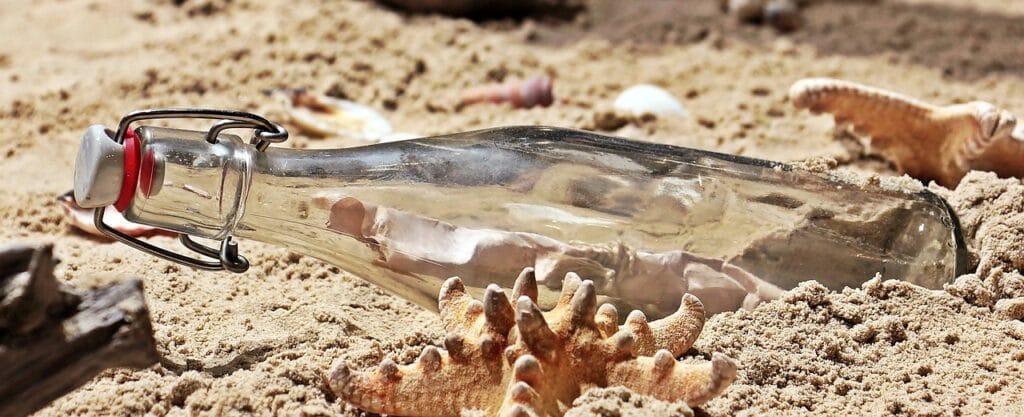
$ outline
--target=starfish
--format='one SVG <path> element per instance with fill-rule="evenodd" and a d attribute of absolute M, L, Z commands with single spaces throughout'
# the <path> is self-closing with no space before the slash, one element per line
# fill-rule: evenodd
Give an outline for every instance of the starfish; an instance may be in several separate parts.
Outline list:
<path fill-rule="evenodd" d="M 597 307 L 595 284 L 572 273 L 566 274 L 557 304 L 550 312 L 541 312 L 536 303 L 538 290 L 534 271 L 527 267 L 516 280 L 512 292 L 513 304 L 497 284 L 487 286 L 482 303 L 470 296 L 457 276 L 446 280 L 439 293 L 439 314 L 447 333 L 443 350 L 432 346 L 425 348 L 415 363 L 401 366 L 387 358 L 374 370 L 352 371 L 343 360 L 337 361 L 327 375 L 328 384 L 338 396 L 364 410 L 392 415 L 457 416 L 464 410 L 482 410 L 486 415 L 517 416 L 560 416 L 570 404 L 588 388 L 622 386 L 665 401 L 685 401 L 690 407 L 702 404 L 722 393 L 736 377 L 735 361 L 720 353 L 713 354 L 710 362 L 695 364 L 678 362 L 675 358 L 687 350 L 696 340 L 706 319 L 702 303 L 692 294 L 683 295 L 679 309 L 670 316 L 649 323 L 641 311 L 632 311 L 620 328 L 617 310 L 610 303 Z"/>
<path fill-rule="evenodd" d="M 1024 129 L 1015 129 L 1016 119 L 1013 114 L 990 103 L 979 101 L 943 106 L 936 106 L 906 95 L 842 80 L 821 78 L 799 80 L 790 88 L 790 97 L 797 108 L 805 108 L 816 114 L 824 112 L 832 114 L 838 124 L 850 124 L 857 132 L 870 137 L 870 146 L 905 172 L 921 180 L 932 180 L 952 189 L 969 170 L 988 170 L 1003 176 L 1024 177 Z"/>

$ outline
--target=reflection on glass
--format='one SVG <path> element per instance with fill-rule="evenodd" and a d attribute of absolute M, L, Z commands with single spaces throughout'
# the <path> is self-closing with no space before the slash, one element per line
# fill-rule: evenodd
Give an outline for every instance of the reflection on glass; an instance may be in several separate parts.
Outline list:
<path fill-rule="evenodd" d="M 533 267 L 542 288 L 541 306 L 550 308 L 567 271 L 593 280 L 604 300 L 626 309 L 639 307 L 653 319 L 673 312 L 684 292 L 695 292 L 713 312 L 753 306 L 804 280 L 816 279 L 831 287 L 855 286 L 879 273 L 936 289 L 956 275 L 961 252 L 955 218 L 941 199 L 929 193 L 909 194 L 873 188 L 856 187 L 768 162 L 688 149 L 612 138 L 579 131 L 538 127 L 502 128 L 338 150 L 255 149 L 226 134 L 217 146 L 193 139 L 185 131 L 148 127 L 139 129 L 144 154 L 153 153 L 159 172 L 148 196 L 138 193 L 127 213 L 130 220 L 213 238 L 231 235 L 278 244 L 331 262 L 426 308 L 434 309 L 438 287 L 449 276 L 459 276 L 476 292 L 492 281 L 508 288 L 523 267 Z"/>

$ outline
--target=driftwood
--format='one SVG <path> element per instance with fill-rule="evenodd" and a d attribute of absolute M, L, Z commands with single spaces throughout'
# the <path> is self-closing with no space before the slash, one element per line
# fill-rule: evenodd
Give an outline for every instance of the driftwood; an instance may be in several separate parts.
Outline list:
<path fill-rule="evenodd" d="M 157 362 L 157 355 L 147 308 L 143 297 L 141 280 L 133 279 L 88 291 L 80 291 L 58 282 L 53 274 L 55 263 L 51 245 L 18 245 L 0 246 L 0 416 L 19 416 L 28 415 L 87 382 L 103 370 L 115 367 L 143 368 Z"/>

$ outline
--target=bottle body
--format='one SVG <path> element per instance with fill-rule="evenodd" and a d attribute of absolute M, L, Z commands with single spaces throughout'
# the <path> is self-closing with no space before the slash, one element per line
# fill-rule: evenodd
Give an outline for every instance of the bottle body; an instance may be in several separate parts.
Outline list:
<path fill-rule="evenodd" d="M 446 278 L 459 275 L 471 290 L 480 291 L 491 282 L 508 288 L 523 268 L 533 268 L 541 288 L 540 306 L 552 306 L 567 271 L 594 281 L 604 301 L 642 310 L 655 319 L 675 310 L 683 293 L 694 292 L 714 311 L 731 310 L 769 299 L 805 280 L 816 279 L 832 287 L 855 286 L 878 273 L 935 288 L 954 277 L 960 263 L 956 220 L 941 200 L 933 196 L 854 187 L 762 161 L 606 137 L 584 132 L 539 127 L 505 128 L 346 149 L 326 150 L 269 149 L 262 153 L 235 139 L 213 144 L 185 139 L 174 130 L 141 127 L 143 161 L 152 153 L 150 184 L 139 182 L 150 191 L 137 194 L 125 215 L 129 220 L 211 238 L 231 235 L 280 245 L 323 259 L 427 308 L 435 308 L 437 290 Z"/>

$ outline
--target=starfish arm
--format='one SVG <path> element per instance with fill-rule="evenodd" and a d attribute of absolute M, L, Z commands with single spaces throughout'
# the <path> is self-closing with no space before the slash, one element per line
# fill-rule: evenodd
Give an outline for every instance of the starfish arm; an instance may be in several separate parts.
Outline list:
<path fill-rule="evenodd" d="M 648 322 L 646 316 L 639 310 L 632 311 L 627 317 L 624 326 L 634 338 L 636 354 L 642 356 L 652 355 L 660 349 L 667 349 L 672 355 L 676 356 L 686 351 L 695 342 L 703 327 L 705 320 L 705 311 L 702 303 L 697 297 L 691 294 L 684 294 L 677 311 L 668 316 L 653 322 Z"/>
<path fill-rule="evenodd" d="M 992 146 L 988 147 L 982 154 L 978 156 L 972 165 L 972 169 L 992 171 L 1002 176 L 1010 176 L 1020 178 L 1024 178 L 1024 127 L 1020 131 L 1021 136 L 1020 138 L 1009 136 L 993 142 Z"/>
<path fill-rule="evenodd" d="M 438 301 L 440 317 L 446 331 L 464 331 L 473 327 L 484 312 L 483 303 L 472 298 L 466 291 L 461 279 L 457 277 L 451 277 L 444 282 L 439 293 Z"/>
<path fill-rule="evenodd" d="M 579 275 L 574 272 L 570 272 L 565 274 L 562 284 L 561 291 L 555 307 L 552 309 L 561 312 L 563 309 L 568 307 L 576 292 L 582 283 L 582 280 Z"/>
<path fill-rule="evenodd" d="M 597 301 L 596 290 L 594 284 L 591 280 L 586 280 L 581 283 L 570 301 L 567 316 L 569 326 L 574 329 L 581 328 L 596 328 L 595 318 L 597 307 Z"/>
<path fill-rule="evenodd" d="M 451 354 L 456 357 L 466 357 L 476 350 L 487 359 L 497 358 L 507 346 L 509 332 L 515 325 L 515 312 L 503 289 L 495 284 L 488 285 L 485 291 L 483 303 L 474 299 L 467 293 L 460 279 L 454 277 L 447 280 L 442 286 L 439 297 L 439 306 L 440 316 L 447 332 L 445 343 Z"/>
<path fill-rule="evenodd" d="M 500 417 L 536 417 L 560 415 L 556 404 L 545 404 L 544 397 L 541 393 L 544 389 L 543 385 L 544 381 L 543 367 L 536 357 L 528 354 L 518 357 L 513 366 L 513 377 L 499 413 Z"/>
<path fill-rule="evenodd" d="M 595 325 L 604 337 L 609 337 L 619 331 L 618 322 L 618 312 L 614 305 L 606 303 L 600 306 L 595 316 Z"/>
<path fill-rule="evenodd" d="M 1016 130 L 1016 117 L 1009 112 L 986 102 L 979 101 L 940 107 L 894 92 L 840 80 L 819 78 L 800 80 L 791 87 L 790 97 L 797 108 L 805 108 L 815 113 L 831 113 L 838 124 L 850 123 L 856 131 L 871 137 L 871 147 L 910 175 L 923 180 L 935 180 L 946 187 L 955 187 L 961 178 L 971 169 L 986 169 L 1004 176 L 1018 176 L 1024 173 L 1020 156 L 1024 154 L 1024 130 Z"/>
<path fill-rule="evenodd" d="M 825 78 L 812 78 L 798 81 L 791 86 L 789 96 L 795 107 L 809 110 L 814 113 L 831 113 L 838 123 L 850 123 L 870 134 L 875 133 L 888 136 L 901 136 L 908 120 L 915 120 L 921 123 L 930 123 L 930 117 L 937 107 L 909 96 L 874 87 L 841 80 Z"/>
<path fill-rule="evenodd" d="M 612 366 L 607 377 L 608 386 L 623 386 L 645 395 L 649 395 L 664 401 L 685 401 L 690 407 L 700 405 L 720 394 L 733 382 L 736 376 L 736 365 L 733 360 L 722 354 L 714 354 L 710 363 L 700 364 L 685 364 L 677 362 L 668 350 L 660 350 L 653 356 L 641 356 L 632 361 L 621 362 Z"/>
<path fill-rule="evenodd" d="M 461 363 L 453 361 L 449 354 L 429 346 L 415 363 L 401 367 L 387 359 L 374 369 L 365 371 L 352 371 L 343 361 L 335 365 L 328 375 L 328 384 L 339 397 L 366 411 L 396 415 L 439 416 L 457 416 L 463 408 L 482 408 L 493 413 L 501 400 L 499 387 L 503 381 L 500 366 L 496 369 L 477 362 Z"/>
<path fill-rule="evenodd" d="M 516 320 L 519 342 L 532 354 L 543 360 L 552 360 L 556 350 L 558 346 L 557 335 L 552 331 L 539 307 L 524 295 L 517 300 L 516 313 Z"/>
<path fill-rule="evenodd" d="M 539 413 L 533 404 L 539 400 L 540 395 L 527 384 L 520 382 L 513 385 L 509 392 L 508 396 L 498 415 L 502 417 L 545 417 L 548 415 Z"/>
<path fill-rule="evenodd" d="M 624 324 L 625 329 L 633 336 L 634 341 L 634 348 L 637 355 L 649 355 L 654 353 L 658 348 L 654 334 L 649 322 L 648 322 L 645 314 L 639 310 L 632 310 L 628 316 Z"/>
<path fill-rule="evenodd" d="M 485 291 L 483 306 L 484 316 L 490 333 L 496 336 L 504 336 L 515 324 L 514 310 L 503 289 L 495 284 L 489 284 Z"/>
<path fill-rule="evenodd" d="M 691 294 L 685 294 L 682 298 L 679 308 L 676 312 L 664 318 L 655 321 L 650 324 L 655 346 L 661 349 L 667 349 L 673 356 L 677 356 L 689 349 L 699 336 L 705 322 L 705 311 L 702 303 L 697 297 Z M 638 355 L 650 355 L 650 352 L 638 352 Z"/>
<path fill-rule="evenodd" d="M 991 171 L 1001 176 L 1024 177 L 1024 124 L 1018 124 L 1016 116 L 1006 110 L 997 108 L 984 102 L 967 103 L 975 106 L 974 111 L 982 121 L 981 138 L 975 146 L 976 153 L 971 164 L 972 169 Z M 986 130 L 990 133 L 984 136 Z"/>
<path fill-rule="evenodd" d="M 797 108 L 807 109 L 814 113 L 830 113 L 838 125 L 850 125 L 859 133 L 871 138 L 870 145 L 873 150 L 892 161 L 901 169 L 918 178 L 941 179 L 963 174 L 963 172 L 948 172 L 950 165 L 942 160 L 953 156 L 943 151 L 951 146 L 951 137 L 946 130 L 948 126 L 936 118 L 939 108 L 911 97 L 882 89 L 840 80 L 815 78 L 797 81 L 790 89 L 790 99 Z"/>
<path fill-rule="evenodd" d="M 538 289 L 535 269 L 531 267 L 528 267 L 523 269 L 514 282 L 511 300 L 518 300 L 521 296 L 526 296 L 534 302 L 537 302 L 538 298 Z"/>
<path fill-rule="evenodd" d="M 1021 158 L 1024 153 L 1024 142 L 1016 140 L 1011 136 L 1017 119 L 1010 113 L 987 102 L 975 101 L 944 107 L 938 110 L 936 118 L 941 125 L 941 129 L 948 137 L 946 147 L 940 151 L 952 156 L 951 160 L 946 162 L 950 165 L 947 171 L 959 173 L 954 177 L 939 181 L 948 187 L 954 187 L 966 172 L 972 169 L 992 171 L 1004 176 L 1019 176 L 1024 170 L 1024 162 Z"/>

